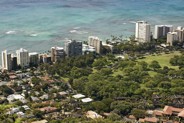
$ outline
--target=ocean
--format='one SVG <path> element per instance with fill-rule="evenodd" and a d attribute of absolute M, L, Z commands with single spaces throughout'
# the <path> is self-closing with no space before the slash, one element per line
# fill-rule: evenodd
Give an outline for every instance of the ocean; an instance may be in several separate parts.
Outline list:
<path fill-rule="evenodd" d="M 175 26 L 184 26 L 184 0 L 0 0 L 0 51 L 7 49 L 10 52 L 14 52 L 21 47 L 26 49 L 30 51 L 30 52 L 35 51 L 41 53 L 46 52 L 53 46 L 63 46 L 65 39 L 74 39 L 82 41 L 86 41 L 88 37 L 92 35 L 97 36 L 104 41 L 112 35 L 118 36 L 123 35 L 124 39 L 134 34 L 135 26 L 135 21 L 143 20 L 147 21 L 151 24 L 153 29 L 155 24 L 171 24 Z"/>

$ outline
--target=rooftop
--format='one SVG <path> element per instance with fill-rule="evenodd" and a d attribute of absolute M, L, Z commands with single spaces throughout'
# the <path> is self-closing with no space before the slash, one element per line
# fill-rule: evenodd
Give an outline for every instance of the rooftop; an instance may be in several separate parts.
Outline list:
<path fill-rule="evenodd" d="M 39 110 L 45 112 L 52 112 L 58 109 L 54 107 L 42 107 L 44 108 L 40 108 Z"/>
<path fill-rule="evenodd" d="M 85 103 L 93 101 L 93 99 L 89 98 L 85 98 L 81 100 L 81 101 Z"/>
<path fill-rule="evenodd" d="M 16 99 L 20 99 L 25 98 L 21 95 L 17 94 L 11 94 L 13 95 L 9 95 L 8 98 Z"/>
<path fill-rule="evenodd" d="M 89 118 L 94 119 L 98 118 L 102 118 L 102 116 L 93 111 L 89 111 L 86 113 L 86 117 Z"/>
<path fill-rule="evenodd" d="M 170 115 L 174 112 L 177 112 L 178 113 L 182 111 L 184 109 L 178 108 L 177 108 L 170 106 L 165 106 L 163 110 L 164 114 L 166 114 Z"/>
<path fill-rule="evenodd" d="M 96 50 L 94 49 L 96 48 L 89 45 L 83 44 L 83 46 L 82 50 L 85 51 L 95 52 Z"/>
<path fill-rule="evenodd" d="M 61 50 L 65 50 L 64 49 L 63 47 L 51 47 L 51 49 Z"/>
<path fill-rule="evenodd" d="M 177 35 L 177 32 L 168 32 L 168 34 Z"/>
<path fill-rule="evenodd" d="M 73 95 L 72 97 L 77 99 L 82 98 L 84 98 L 86 96 L 81 94 L 75 94 L 77 95 Z"/>
<path fill-rule="evenodd" d="M 137 23 L 146 24 L 148 23 L 145 21 L 137 21 Z"/>
<path fill-rule="evenodd" d="M 28 56 L 33 55 L 38 55 L 38 53 L 36 52 L 32 52 L 28 54 L 30 55 Z"/>
<path fill-rule="evenodd" d="M 154 113 L 156 116 L 162 116 L 163 115 L 163 111 L 155 110 Z"/>
<path fill-rule="evenodd" d="M 28 50 L 21 48 L 17 51 L 22 52 L 28 52 Z"/>
<path fill-rule="evenodd" d="M 94 36 L 89 36 L 88 39 L 93 39 L 100 40 L 98 37 Z"/>
<path fill-rule="evenodd" d="M 157 123 L 158 121 L 159 120 L 155 117 L 153 117 L 149 118 L 151 117 L 147 117 L 143 120 L 146 122 L 147 122 Z"/>
<path fill-rule="evenodd" d="M 68 93 L 63 91 L 58 93 L 61 95 L 67 95 Z"/>
<path fill-rule="evenodd" d="M 184 108 L 183 111 L 181 111 L 178 115 L 179 117 L 183 117 L 184 119 Z"/>
<path fill-rule="evenodd" d="M 113 47 L 113 45 L 105 43 L 102 43 L 103 46 Z"/>
<path fill-rule="evenodd" d="M 161 27 L 173 27 L 173 25 L 156 25 L 154 26 Z"/>

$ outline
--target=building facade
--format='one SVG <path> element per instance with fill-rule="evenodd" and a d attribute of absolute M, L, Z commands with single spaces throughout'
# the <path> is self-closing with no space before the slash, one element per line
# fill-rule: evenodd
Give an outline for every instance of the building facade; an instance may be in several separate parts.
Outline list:
<path fill-rule="evenodd" d="M 136 23 L 135 36 L 135 40 L 141 43 L 143 43 L 150 42 L 151 38 L 151 33 L 150 24 L 146 23 L 148 22 L 143 21 L 139 21 L 137 22 Z"/>
<path fill-rule="evenodd" d="M 65 52 L 63 47 L 52 47 L 51 50 L 51 58 L 52 62 L 56 62 L 61 60 L 64 59 L 65 55 Z"/>
<path fill-rule="evenodd" d="M 20 48 L 20 49 L 16 51 L 17 57 L 17 64 L 22 68 L 30 66 L 29 65 L 29 52 L 26 50 L 22 48 Z"/>
<path fill-rule="evenodd" d="M 171 25 L 155 25 L 155 28 L 154 39 L 158 39 L 164 37 L 166 37 L 168 32 L 172 32 L 173 30 L 173 26 Z"/>
<path fill-rule="evenodd" d="M 94 47 L 96 49 L 96 53 L 101 54 L 102 50 L 102 41 L 99 41 L 101 40 L 97 37 L 93 36 L 89 36 L 88 39 L 88 45 Z"/>
<path fill-rule="evenodd" d="M 82 49 L 83 55 L 91 53 L 95 53 L 96 51 L 95 47 L 90 46 L 85 44 L 83 44 L 83 48 Z"/>
<path fill-rule="evenodd" d="M 29 58 L 30 60 L 29 61 L 31 66 L 37 66 L 39 62 L 39 54 L 36 52 L 31 52 L 33 53 L 29 53 Z"/>
<path fill-rule="evenodd" d="M 65 52 L 68 58 L 69 57 L 75 56 L 82 55 L 82 42 L 73 40 L 69 40 L 65 42 Z"/>
<path fill-rule="evenodd" d="M 178 41 L 180 42 L 184 42 L 184 28 L 183 27 L 179 27 L 174 31 L 177 32 L 178 36 Z"/>
<path fill-rule="evenodd" d="M 16 70 L 17 68 L 17 57 L 13 55 L 12 56 L 11 60 L 12 58 L 12 70 Z"/>
<path fill-rule="evenodd" d="M 39 59 L 41 64 L 42 63 L 46 63 L 50 64 L 52 61 L 51 60 L 51 56 L 47 54 L 40 54 Z"/>
<path fill-rule="evenodd" d="M 5 70 L 12 70 L 12 66 L 11 55 L 9 52 L 8 54 L 6 49 L 5 51 L 2 51 L 2 69 Z"/>
<path fill-rule="evenodd" d="M 173 42 L 176 41 L 178 41 L 178 33 L 176 32 L 168 32 L 167 37 L 167 43 L 169 46 L 173 46 Z"/>

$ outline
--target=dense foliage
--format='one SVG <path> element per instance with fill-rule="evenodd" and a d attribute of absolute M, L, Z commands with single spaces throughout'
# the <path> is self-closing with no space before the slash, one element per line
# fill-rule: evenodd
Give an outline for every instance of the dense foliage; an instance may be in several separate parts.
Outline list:
<path fill-rule="evenodd" d="M 170 59 L 170 63 L 174 66 L 177 66 L 184 67 L 184 54 L 180 56 L 174 56 L 174 57 Z"/>
<path fill-rule="evenodd" d="M 84 106 L 84 110 L 92 110 L 96 111 L 100 113 L 107 112 L 112 112 L 121 117 L 129 114 L 133 114 L 138 117 L 144 117 L 145 113 L 145 110 L 159 108 L 163 107 L 165 105 L 170 105 L 178 107 L 182 107 L 184 105 L 180 99 L 176 96 L 184 96 L 184 76 L 183 69 L 172 69 L 166 66 L 162 67 L 160 66 L 159 62 L 154 60 L 149 64 L 145 62 L 139 62 L 135 60 L 124 59 L 124 60 L 116 58 L 113 54 L 109 54 L 105 56 L 95 57 L 91 54 L 77 58 L 70 58 L 48 67 L 50 69 L 46 69 L 50 75 L 58 74 L 62 77 L 66 77 L 70 78 L 70 84 L 72 85 L 73 89 L 80 93 L 82 93 L 94 99 L 94 101 L 88 105 Z M 177 60 L 183 56 L 179 56 L 171 59 L 171 64 L 180 66 L 182 63 L 179 64 L 172 61 Z M 41 69 L 48 68 L 44 64 Z M 153 75 L 149 74 L 151 73 L 156 73 Z"/>

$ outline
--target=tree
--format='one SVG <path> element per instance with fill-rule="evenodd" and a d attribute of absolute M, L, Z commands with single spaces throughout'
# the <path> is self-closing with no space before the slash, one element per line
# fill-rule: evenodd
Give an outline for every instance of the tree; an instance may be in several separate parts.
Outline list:
<path fill-rule="evenodd" d="M 184 87 L 184 80 L 182 79 L 173 79 L 171 82 L 172 87 Z"/>
<path fill-rule="evenodd" d="M 142 70 L 146 71 L 148 68 L 148 63 L 144 61 L 140 61 L 142 62 L 139 62 L 139 65 L 141 65 Z"/>
<path fill-rule="evenodd" d="M 107 107 L 102 101 L 95 101 L 97 102 L 92 102 L 91 107 L 92 105 L 93 109 L 97 111 L 98 112 L 106 112 L 108 108 Z"/>
<path fill-rule="evenodd" d="M 33 113 L 36 117 L 37 118 L 42 118 L 44 113 L 42 111 L 38 110 L 34 110 Z"/>
<path fill-rule="evenodd" d="M 112 74 L 112 70 L 109 68 L 103 68 L 100 70 L 100 74 L 104 75 L 102 76 L 107 76 Z"/>
<path fill-rule="evenodd" d="M 154 61 L 156 60 L 152 61 L 150 65 L 148 66 L 151 68 L 155 71 L 156 70 L 162 67 L 159 65 L 158 61 Z"/>
<path fill-rule="evenodd" d="M 98 68 L 96 69 L 100 69 L 106 66 L 107 64 L 107 60 L 104 58 L 98 58 L 100 59 L 96 59 L 93 63 L 92 66 Z"/>
<path fill-rule="evenodd" d="M 2 85 L 0 88 L 1 92 L 2 90 L 3 95 L 7 96 L 8 95 L 15 93 L 14 92 L 11 88 L 6 85 Z"/>
<path fill-rule="evenodd" d="M 98 100 L 102 98 L 98 93 L 99 93 L 100 89 L 104 84 L 103 82 L 95 81 L 97 82 L 93 81 L 92 82 L 88 82 L 85 87 L 85 90 L 84 90 L 86 94 L 91 96 L 92 98 L 97 99 L 98 99 Z"/>
<path fill-rule="evenodd" d="M 171 83 L 169 82 L 161 82 L 161 84 L 160 82 L 158 86 L 161 88 L 166 89 L 170 89 L 171 87 Z"/>
<path fill-rule="evenodd" d="M 174 66 L 177 66 L 184 67 L 184 55 L 179 56 L 177 55 L 175 56 L 174 57 L 170 59 L 170 63 Z"/>
<path fill-rule="evenodd" d="M 37 77 L 33 77 L 31 80 L 32 83 L 37 85 L 38 83 L 38 85 L 43 81 L 41 79 Z"/>
<path fill-rule="evenodd" d="M 131 114 L 135 116 L 137 119 L 142 118 L 146 117 L 145 116 L 146 111 L 141 109 L 133 109 L 131 112 Z"/>
<path fill-rule="evenodd" d="M 184 95 L 184 87 L 173 87 L 175 88 L 171 88 L 171 92 L 176 95 L 178 94 L 179 95 Z"/>
<path fill-rule="evenodd" d="M 101 101 L 106 105 L 106 106 L 108 110 L 107 112 L 110 112 L 110 108 L 111 104 L 113 101 L 114 100 L 110 98 L 106 98 Z"/>
<path fill-rule="evenodd" d="M 4 72 L 0 72 L 0 79 L 3 80 L 9 80 L 9 76 L 7 71 L 2 71 Z"/>
<path fill-rule="evenodd" d="M 132 109 L 132 105 L 129 103 L 121 101 L 113 101 L 115 102 L 111 103 L 111 109 L 116 113 L 117 113 L 121 115 L 126 115 L 130 113 Z"/>
<path fill-rule="evenodd" d="M 88 76 L 90 73 L 91 75 L 92 69 L 87 67 L 88 68 L 83 69 L 85 68 L 81 68 L 73 67 L 71 70 L 70 75 L 74 78 L 79 78 L 84 76 Z"/>
<path fill-rule="evenodd" d="M 121 120 L 121 116 L 115 113 L 111 113 L 109 117 L 108 115 L 108 119 L 112 121 L 117 121 Z"/>
<path fill-rule="evenodd" d="M 86 84 L 87 80 L 88 81 L 87 77 L 83 76 L 85 77 L 78 78 L 80 79 L 75 79 L 73 82 L 73 88 L 75 89 L 79 92 L 84 92 L 84 91 Z"/>

